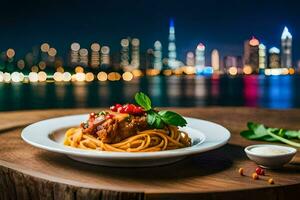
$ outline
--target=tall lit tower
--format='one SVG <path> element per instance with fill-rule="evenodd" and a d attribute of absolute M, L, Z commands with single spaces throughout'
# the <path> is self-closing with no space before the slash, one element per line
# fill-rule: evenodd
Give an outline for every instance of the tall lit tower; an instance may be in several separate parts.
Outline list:
<path fill-rule="evenodd" d="M 281 67 L 285 67 L 289 68 L 292 67 L 292 36 L 287 27 L 285 27 L 282 34 L 281 39 Z"/>
<path fill-rule="evenodd" d="M 280 50 L 278 48 L 274 47 L 273 47 L 269 49 L 269 68 L 280 68 Z"/>
<path fill-rule="evenodd" d="M 136 38 L 133 38 L 131 41 L 132 48 L 131 55 L 131 65 L 133 69 L 135 69 L 139 68 L 140 64 L 140 40 Z"/>
<path fill-rule="evenodd" d="M 244 68 L 251 70 L 252 72 L 256 72 L 258 71 L 259 63 L 259 40 L 257 39 L 253 36 L 251 40 L 246 40 L 244 44 Z"/>
<path fill-rule="evenodd" d="M 128 67 L 129 63 L 129 39 L 125 38 L 127 39 L 122 39 L 120 43 L 121 45 L 121 60 L 120 64 L 121 68 Z"/>
<path fill-rule="evenodd" d="M 259 70 L 264 70 L 266 67 L 266 60 L 267 62 L 266 55 L 266 47 L 265 45 L 261 43 L 259 46 Z"/>
<path fill-rule="evenodd" d="M 110 50 L 109 46 L 103 46 L 101 49 L 101 65 L 110 65 Z"/>
<path fill-rule="evenodd" d="M 219 53 L 217 49 L 214 49 L 211 54 L 211 65 L 214 71 L 219 71 L 220 69 L 220 60 Z"/>
<path fill-rule="evenodd" d="M 169 30 L 169 36 L 168 41 L 169 39 L 168 50 L 168 65 L 171 69 L 175 69 L 177 66 L 176 58 L 177 56 L 176 52 L 175 35 L 175 31 L 174 20 L 172 19 L 170 19 Z"/>
<path fill-rule="evenodd" d="M 188 52 L 186 56 L 186 65 L 189 66 L 195 66 L 195 57 L 193 52 Z"/>
<path fill-rule="evenodd" d="M 156 41 L 154 44 L 154 61 L 153 63 L 154 69 L 161 70 L 162 70 L 162 65 L 163 67 L 162 60 L 162 45 L 160 41 Z"/>
<path fill-rule="evenodd" d="M 100 64 L 100 45 L 97 43 L 93 43 L 91 46 L 91 55 L 90 66 L 93 68 L 97 68 Z"/>
<path fill-rule="evenodd" d="M 204 69 L 205 65 L 205 46 L 201 43 L 199 43 L 196 49 L 195 54 L 195 60 L 196 72 L 198 73 L 202 73 Z"/>

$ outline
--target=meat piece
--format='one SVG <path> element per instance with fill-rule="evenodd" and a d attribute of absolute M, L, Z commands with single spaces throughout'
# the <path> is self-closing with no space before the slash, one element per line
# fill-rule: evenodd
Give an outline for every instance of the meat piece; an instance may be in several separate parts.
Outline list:
<path fill-rule="evenodd" d="M 121 141 L 131 136 L 136 135 L 138 131 L 142 131 L 148 129 L 147 120 L 146 121 L 146 116 L 136 116 L 125 114 L 116 113 L 112 112 L 114 113 L 108 113 L 115 116 L 113 117 L 105 120 L 100 123 L 95 124 L 87 123 L 90 125 L 82 131 L 85 133 L 91 134 L 97 136 L 101 139 L 102 142 L 107 143 L 116 143 Z"/>
<path fill-rule="evenodd" d="M 118 120 L 113 118 L 113 119 L 106 120 L 101 126 L 101 127 L 96 133 L 99 137 L 104 143 L 116 143 L 121 141 L 131 136 L 136 135 L 138 131 L 141 131 L 147 129 L 147 124 L 146 117 L 144 116 L 138 117 L 140 116 L 129 117 L 127 120 L 118 121 Z"/>

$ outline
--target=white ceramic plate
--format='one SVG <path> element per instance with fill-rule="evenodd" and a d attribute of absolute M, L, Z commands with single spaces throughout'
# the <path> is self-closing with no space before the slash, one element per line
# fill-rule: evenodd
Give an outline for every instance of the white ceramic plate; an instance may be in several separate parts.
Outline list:
<path fill-rule="evenodd" d="M 227 143 L 227 142 L 230 137 L 230 132 L 222 126 L 208 121 L 185 117 L 188 123 L 186 127 L 181 129 L 187 131 L 192 140 L 192 146 L 190 147 L 173 150 L 162 151 L 158 152 L 142 152 L 138 153 L 116 152 L 110 152 L 91 150 L 86 150 L 78 149 L 66 146 L 63 145 L 63 141 L 65 130 L 70 127 L 76 127 L 82 122 L 88 120 L 88 115 L 72 115 L 70 116 L 60 117 L 41 121 L 30 125 L 23 129 L 21 137 L 28 143 L 36 147 L 50 151 L 64 154 L 75 160 L 87 163 L 100 165 L 122 167 L 133 167 L 154 166 L 172 163 L 180 160 L 189 155 L 202 153 L 222 146 Z"/>

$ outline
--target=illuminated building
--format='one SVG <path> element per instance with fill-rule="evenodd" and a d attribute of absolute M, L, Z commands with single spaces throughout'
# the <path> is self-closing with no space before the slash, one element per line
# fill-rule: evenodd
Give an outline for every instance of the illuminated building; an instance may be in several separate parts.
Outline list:
<path fill-rule="evenodd" d="M 154 69 L 161 70 L 162 70 L 163 65 L 162 60 L 162 45 L 160 41 L 156 41 L 154 44 L 154 58 L 153 65 Z"/>
<path fill-rule="evenodd" d="M 129 39 L 125 38 L 127 39 L 122 39 L 121 42 L 121 60 L 120 64 L 121 68 L 127 67 L 129 64 Z"/>
<path fill-rule="evenodd" d="M 244 67 L 248 68 L 250 67 L 253 73 L 254 72 L 258 72 L 259 64 L 259 40 L 257 39 L 253 36 L 251 40 L 249 40 L 245 41 L 244 46 Z"/>
<path fill-rule="evenodd" d="M 110 48 L 107 46 L 103 46 L 101 49 L 101 65 L 110 65 Z"/>
<path fill-rule="evenodd" d="M 88 64 L 88 50 L 84 48 L 83 48 L 79 50 L 79 63 L 84 66 L 87 66 Z"/>
<path fill-rule="evenodd" d="M 279 68 L 281 67 L 280 62 L 280 50 L 278 48 L 274 47 L 273 47 L 269 49 L 269 68 Z"/>
<path fill-rule="evenodd" d="M 93 43 L 91 46 L 91 57 L 90 66 L 93 68 L 95 68 L 99 67 L 100 63 L 100 45 L 97 43 Z"/>
<path fill-rule="evenodd" d="M 195 57 L 193 52 L 188 52 L 186 58 L 186 65 L 189 66 L 195 66 Z"/>
<path fill-rule="evenodd" d="M 267 62 L 266 55 L 266 47 L 265 45 L 261 43 L 259 46 L 259 70 L 264 70 L 266 67 L 266 60 Z"/>
<path fill-rule="evenodd" d="M 131 42 L 132 47 L 131 56 L 131 65 L 132 69 L 138 69 L 140 66 L 140 40 L 136 38 L 133 38 Z"/>
<path fill-rule="evenodd" d="M 205 65 L 205 47 L 201 42 L 197 47 L 195 53 L 195 60 L 196 72 L 198 73 L 202 73 L 204 69 Z"/>
<path fill-rule="evenodd" d="M 147 70 L 149 69 L 153 69 L 155 64 L 157 64 L 154 62 L 158 62 L 154 59 L 156 59 L 154 53 L 153 49 L 151 48 L 147 49 L 147 50 L 145 58 L 145 69 Z"/>
<path fill-rule="evenodd" d="M 170 19 L 169 30 L 169 36 L 168 41 L 169 39 L 168 50 L 168 66 L 172 69 L 174 69 L 178 67 L 176 60 L 177 56 L 176 50 L 175 37 L 175 30 L 174 23 L 173 19 Z"/>
<path fill-rule="evenodd" d="M 80 44 L 75 42 L 71 44 L 70 59 L 71 65 L 77 65 L 79 62 L 79 56 Z M 48 50 L 47 51 L 48 53 Z"/>
<path fill-rule="evenodd" d="M 281 67 L 284 68 L 288 68 L 292 67 L 292 36 L 287 27 L 285 27 L 282 34 L 281 39 Z"/>
<path fill-rule="evenodd" d="M 233 56 L 225 56 L 224 58 L 224 62 L 223 69 L 225 73 L 229 72 L 230 68 L 234 68 L 237 69 L 237 57 Z"/>
<path fill-rule="evenodd" d="M 219 71 L 220 69 L 220 59 L 218 50 L 214 49 L 211 54 L 211 65 L 214 71 Z"/>

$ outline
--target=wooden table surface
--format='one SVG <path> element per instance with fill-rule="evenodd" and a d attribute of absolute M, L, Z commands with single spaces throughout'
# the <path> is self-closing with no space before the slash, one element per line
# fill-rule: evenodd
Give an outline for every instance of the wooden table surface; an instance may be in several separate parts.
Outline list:
<path fill-rule="evenodd" d="M 6 112 L 0 113 L 0 199 L 196 199 L 265 199 L 295 199 L 300 193 L 300 156 L 298 152 L 292 162 L 279 170 L 267 170 L 267 176 L 259 180 L 252 180 L 250 176 L 257 166 L 247 158 L 243 150 L 245 146 L 258 143 L 254 141 L 249 141 L 240 137 L 239 132 L 246 128 L 247 121 L 260 122 L 272 126 L 294 129 L 300 129 L 300 110 L 280 110 L 282 111 L 250 108 L 220 108 L 170 108 L 186 116 L 199 118 L 212 121 L 221 124 L 230 130 L 232 136 L 228 144 L 219 149 L 198 155 L 173 164 L 159 167 L 143 168 L 114 168 L 90 165 L 74 161 L 63 155 L 35 148 L 25 143 L 20 136 L 21 130 L 27 125 L 40 120 L 63 115 L 85 113 L 99 109 L 77 109 Z M 237 171 L 240 166 L 245 169 L 246 176 L 240 176 Z M 275 184 L 271 185 L 266 182 L 269 177 L 273 177 Z"/>

